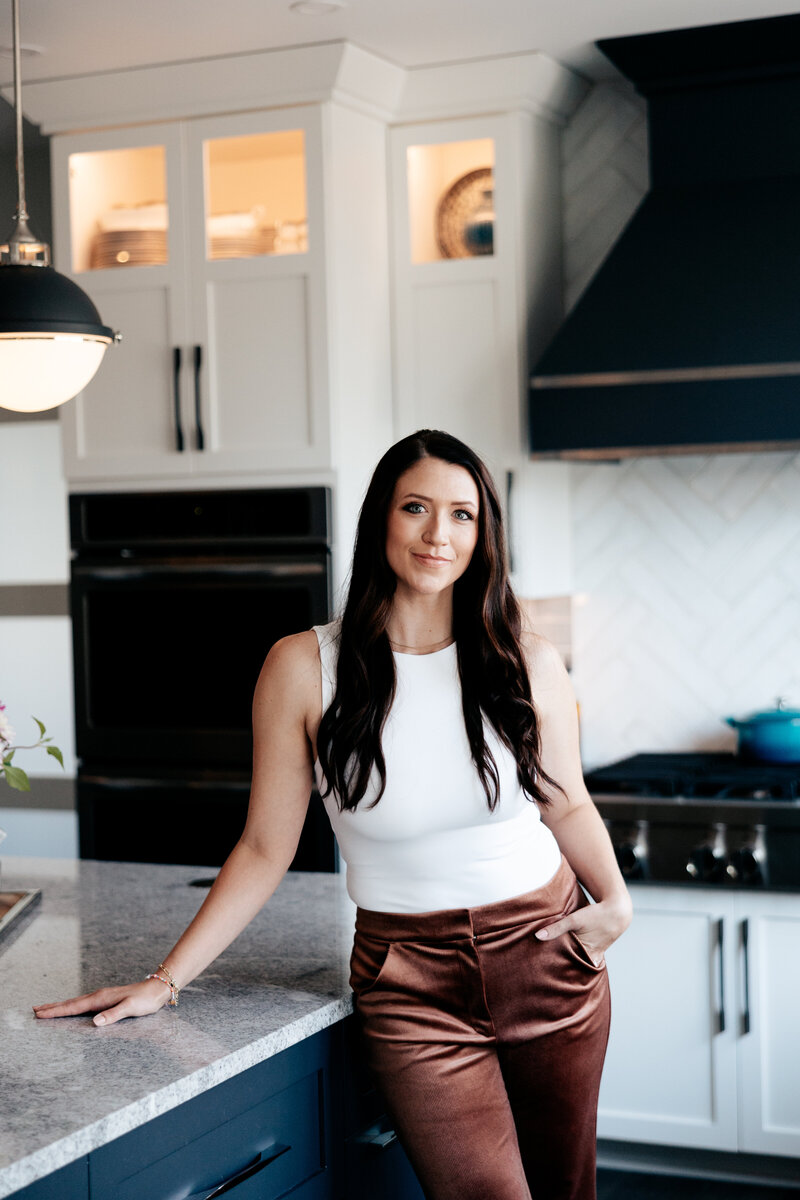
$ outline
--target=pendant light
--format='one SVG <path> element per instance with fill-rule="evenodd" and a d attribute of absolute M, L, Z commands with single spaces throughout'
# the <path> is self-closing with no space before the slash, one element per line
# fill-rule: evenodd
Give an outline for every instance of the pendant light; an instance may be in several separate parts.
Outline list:
<path fill-rule="evenodd" d="M 19 0 L 13 0 L 14 95 L 16 120 L 16 158 L 18 189 L 18 204 L 14 228 L 7 242 L 0 246 L 0 407 L 20 412 L 34 412 L 57 407 L 81 391 L 95 375 L 108 345 L 120 336 L 104 325 L 91 299 L 72 281 L 50 267 L 50 245 L 39 240 L 29 229 L 25 195 L 19 32 Z"/>

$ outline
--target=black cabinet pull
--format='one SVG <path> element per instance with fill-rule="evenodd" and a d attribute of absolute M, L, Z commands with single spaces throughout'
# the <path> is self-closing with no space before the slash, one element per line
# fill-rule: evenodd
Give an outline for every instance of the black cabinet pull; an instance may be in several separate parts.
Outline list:
<path fill-rule="evenodd" d="M 718 956 L 719 990 L 718 1031 L 720 1034 L 725 1031 L 725 1006 L 724 983 L 724 921 L 721 917 L 717 922 L 717 946 Z"/>
<path fill-rule="evenodd" d="M 196 440 L 196 447 L 198 451 L 204 451 L 204 435 L 201 417 L 200 384 L 200 373 L 202 365 L 202 349 L 201 345 L 195 345 L 194 350 L 194 383 L 195 405 Z"/>
<path fill-rule="evenodd" d="M 749 920 L 745 918 L 742 922 L 742 939 L 744 978 L 744 1010 L 742 1016 L 742 1034 L 749 1034 L 751 1029 L 750 996 L 749 943 Z"/>
<path fill-rule="evenodd" d="M 185 443 L 180 414 L 180 376 L 182 357 L 181 347 L 175 346 L 173 352 L 173 377 L 174 411 L 176 434 L 176 450 L 182 453 L 185 449 Z"/>
<path fill-rule="evenodd" d="M 276 1144 L 261 1153 L 258 1159 L 219 1185 L 213 1186 L 210 1191 L 205 1188 L 195 1192 L 185 1198 L 185 1200 L 212 1200 L 231 1191 L 245 1181 L 253 1177 L 291 1149 L 290 1145 Z"/>
<path fill-rule="evenodd" d="M 514 541 L 512 533 L 512 496 L 514 480 L 514 475 L 512 470 L 506 471 L 506 512 L 508 553 L 508 568 L 510 572 L 514 572 L 515 566 Z"/>
<path fill-rule="evenodd" d="M 379 1152 L 385 1151 L 397 1142 L 397 1135 L 395 1129 L 383 1130 L 378 1126 L 369 1129 L 353 1138 L 356 1143 L 365 1147 L 372 1151 Z"/>

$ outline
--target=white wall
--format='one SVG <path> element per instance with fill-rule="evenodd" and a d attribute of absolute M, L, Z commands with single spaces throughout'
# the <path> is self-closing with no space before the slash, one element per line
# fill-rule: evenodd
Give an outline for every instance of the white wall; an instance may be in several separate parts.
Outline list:
<path fill-rule="evenodd" d="M 670 456 L 627 460 L 622 464 L 573 464 L 570 469 L 571 532 L 576 599 L 573 617 L 573 678 L 581 708 L 582 752 L 589 768 L 638 751 L 734 749 L 736 736 L 720 719 L 770 706 L 780 694 L 800 706 L 800 455 L 761 453 L 700 456 Z M 647 148 L 643 102 L 629 91 L 606 84 L 597 86 L 578 109 L 563 136 L 564 242 L 565 285 L 568 302 L 573 304 L 598 267 L 647 188 Z"/>
<path fill-rule="evenodd" d="M 20 421 L 0 424 L 0 587 L 34 584 L 65 584 L 69 576 L 69 556 L 66 487 L 62 474 L 59 421 Z M 75 776 L 72 688 L 71 632 L 69 617 L 3 616 L 0 609 L 0 700 L 7 705 L 7 715 L 21 745 L 35 741 L 39 733 L 31 717 L 42 720 L 64 754 L 66 776 Z M 23 805 L 27 797 L 0 781 L 0 825 L 10 834 L 2 849 L 3 856 L 18 854 L 71 855 L 77 850 L 75 813 L 30 809 Z M 41 751 L 19 752 L 14 761 L 31 776 L 34 801 L 37 776 L 64 776 L 56 760 Z"/>

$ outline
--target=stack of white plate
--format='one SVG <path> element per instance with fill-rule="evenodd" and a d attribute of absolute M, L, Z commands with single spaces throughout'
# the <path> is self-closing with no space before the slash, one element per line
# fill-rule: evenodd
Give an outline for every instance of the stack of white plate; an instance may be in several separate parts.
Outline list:
<path fill-rule="evenodd" d="M 90 258 L 90 269 L 98 269 L 161 264 L 168 262 L 166 230 L 132 230 L 100 231 L 92 239 Z"/>

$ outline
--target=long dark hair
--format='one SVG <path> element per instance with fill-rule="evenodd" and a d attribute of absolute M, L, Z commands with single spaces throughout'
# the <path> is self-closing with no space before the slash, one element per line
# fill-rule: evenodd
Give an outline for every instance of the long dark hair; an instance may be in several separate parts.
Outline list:
<path fill-rule="evenodd" d="M 377 464 L 364 499 L 358 523 L 348 596 L 341 623 L 335 694 L 319 725 L 318 754 L 329 792 L 333 792 L 341 809 L 354 810 L 366 794 L 373 766 L 379 775 L 378 803 L 386 787 L 386 767 L 380 738 L 396 689 L 395 666 L 386 630 L 397 580 L 386 558 L 387 518 L 397 479 L 425 456 L 466 468 L 477 487 L 480 499 L 478 540 L 468 567 L 454 585 L 453 622 L 461 684 L 463 714 L 471 753 L 491 811 L 499 801 L 499 773 L 485 736 L 484 717 L 516 759 L 519 782 L 529 798 L 547 806 L 550 802 L 539 781 L 558 787 L 541 768 L 539 727 L 520 638 L 521 612 L 508 580 L 501 507 L 491 476 L 480 458 L 461 441 L 442 431 L 420 430 L 393 445 Z"/>

